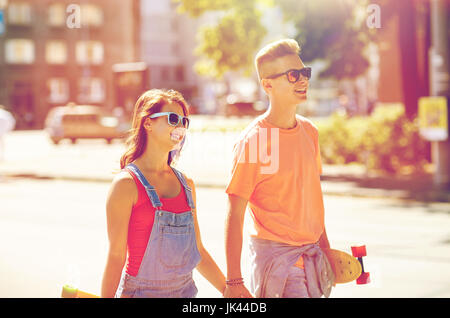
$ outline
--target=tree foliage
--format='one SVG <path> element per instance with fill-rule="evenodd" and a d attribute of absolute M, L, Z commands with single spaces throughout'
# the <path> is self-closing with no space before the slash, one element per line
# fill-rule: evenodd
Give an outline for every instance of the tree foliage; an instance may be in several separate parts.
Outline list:
<path fill-rule="evenodd" d="M 216 77 L 220 77 L 229 70 L 243 70 L 249 73 L 253 70 L 253 59 L 267 32 L 266 26 L 262 24 L 261 18 L 264 9 L 270 6 L 278 6 L 283 11 L 284 21 L 273 21 L 274 25 L 285 22 L 293 24 L 296 30 L 295 38 L 303 48 L 301 55 L 302 59 L 307 63 L 320 59 L 328 61 L 327 67 L 320 75 L 324 77 L 333 77 L 339 79 L 347 77 L 353 78 L 364 72 L 369 64 L 362 52 L 370 38 L 369 29 L 364 25 L 365 19 L 358 18 L 356 14 L 365 8 L 369 0 L 313 0 L 187 0 L 172 0 L 179 3 L 179 12 L 186 13 L 193 17 L 199 17 L 208 12 L 216 12 L 218 19 L 216 24 L 204 26 L 200 31 L 200 43 L 196 50 L 201 59 L 197 66 L 197 70 L 202 74 L 211 74 Z"/>
<path fill-rule="evenodd" d="M 196 65 L 196 70 L 201 74 L 207 74 L 219 78 L 223 76 L 227 71 L 234 71 L 243 70 L 246 74 L 250 74 L 253 69 L 253 59 L 255 51 L 258 49 L 267 31 L 261 22 L 262 13 L 257 4 L 265 1 L 251 0 L 247 1 L 227 0 L 174 0 L 180 3 L 179 12 L 186 13 L 193 17 L 198 17 L 207 12 L 216 12 L 218 20 L 216 24 L 206 25 L 199 30 L 200 34 L 200 43 L 195 51 L 200 57 L 199 61 Z"/>
<path fill-rule="evenodd" d="M 340 0 L 333 1 L 325 0 L 308 1 L 304 0 L 281 0 L 276 3 L 281 7 L 286 21 L 294 23 L 296 32 L 295 38 L 303 48 L 301 56 L 304 62 L 309 63 L 317 59 L 327 60 L 327 67 L 319 76 L 324 77 L 333 77 L 337 79 L 348 78 L 355 78 L 366 70 L 369 64 L 363 52 L 370 39 L 370 31 L 365 24 L 365 7 L 366 1 Z"/>

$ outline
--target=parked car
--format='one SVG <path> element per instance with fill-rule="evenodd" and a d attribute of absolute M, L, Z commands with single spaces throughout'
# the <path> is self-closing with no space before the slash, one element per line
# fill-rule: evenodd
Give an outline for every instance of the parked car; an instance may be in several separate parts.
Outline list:
<path fill-rule="evenodd" d="M 50 110 L 45 121 L 45 129 L 53 143 L 57 144 L 64 139 L 70 139 L 74 144 L 77 139 L 92 138 L 100 138 L 105 139 L 109 144 L 113 139 L 124 138 L 129 126 L 120 122 L 119 118 L 105 113 L 100 106 L 84 105 L 68 105 L 55 107 Z"/>
<path fill-rule="evenodd" d="M 229 94 L 226 99 L 225 112 L 225 116 L 257 116 L 264 113 L 267 108 L 262 102 L 253 99 L 238 97 L 240 96 L 233 94 Z"/>

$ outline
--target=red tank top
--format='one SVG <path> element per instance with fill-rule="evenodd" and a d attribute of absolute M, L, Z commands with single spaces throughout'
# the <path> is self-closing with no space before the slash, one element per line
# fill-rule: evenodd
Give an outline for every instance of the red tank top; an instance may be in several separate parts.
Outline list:
<path fill-rule="evenodd" d="M 134 173 L 128 169 L 126 169 L 132 176 L 137 186 L 138 192 L 138 199 L 135 205 L 133 206 L 129 222 L 127 243 L 128 253 L 128 260 L 126 268 L 126 272 L 132 276 L 137 276 L 150 236 L 154 221 L 155 212 L 155 208 L 153 207 L 144 187 Z M 175 213 L 182 213 L 190 210 L 184 188 L 181 184 L 181 192 L 175 198 L 159 198 L 162 204 L 161 209 Z"/>

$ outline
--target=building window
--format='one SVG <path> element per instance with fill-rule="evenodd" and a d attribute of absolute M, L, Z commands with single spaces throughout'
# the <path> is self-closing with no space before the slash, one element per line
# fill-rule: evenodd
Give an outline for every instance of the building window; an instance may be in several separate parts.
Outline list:
<path fill-rule="evenodd" d="M 103 13 L 102 8 L 98 6 L 93 4 L 82 4 L 81 7 L 81 22 L 83 26 L 93 27 L 97 27 L 102 25 L 103 23 Z"/>
<path fill-rule="evenodd" d="M 16 2 L 14 3 L 10 3 L 8 7 L 8 23 L 12 25 L 31 25 L 31 6 L 29 3 L 21 2 Z"/>
<path fill-rule="evenodd" d="M 35 59 L 35 52 L 34 41 L 27 39 L 10 39 L 5 41 L 5 59 L 7 63 L 14 64 L 32 64 Z"/>
<path fill-rule="evenodd" d="M 48 17 L 47 21 L 50 26 L 59 27 L 64 26 L 66 21 L 66 8 L 64 4 L 60 3 L 54 3 L 49 6 L 48 11 Z"/>
<path fill-rule="evenodd" d="M 162 66 L 161 69 L 161 80 L 164 81 L 169 81 L 170 79 L 170 71 L 169 67 L 165 66 Z"/>
<path fill-rule="evenodd" d="M 68 101 L 69 97 L 69 84 L 67 79 L 63 78 L 51 78 L 47 80 L 47 85 L 49 93 L 48 101 L 51 103 L 65 103 Z"/>
<path fill-rule="evenodd" d="M 105 88 L 104 81 L 100 78 L 81 78 L 79 81 L 79 94 L 78 99 L 80 103 L 100 103 L 104 101 L 105 97 Z"/>
<path fill-rule="evenodd" d="M 103 63 L 104 53 L 103 43 L 96 41 L 81 41 L 76 43 L 76 59 L 79 64 L 99 64 Z"/>
<path fill-rule="evenodd" d="M 175 77 L 176 81 L 180 81 L 181 82 L 185 81 L 185 76 L 184 67 L 181 65 L 177 65 L 175 69 Z"/>
<path fill-rule="evenodd" d="M 67 62 L 67 47 L 65 42 L 61 40 L 52 40 L 46 43 L 46 59 L 47 63 L 52 64 L 63 64 Z"/>

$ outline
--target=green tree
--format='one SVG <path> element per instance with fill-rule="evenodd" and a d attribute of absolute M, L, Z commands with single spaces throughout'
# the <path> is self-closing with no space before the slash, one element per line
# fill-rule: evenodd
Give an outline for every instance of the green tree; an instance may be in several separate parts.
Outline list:
<path fill-rule="evenodd" d="M 337 79 L 348 78 L 353 78 L 363 73 L 368 68 L 368 62 L 362 53 L 367 44 L 371 41 L 377 42 L 381 40 L 382 33 L 375 29 L 368 28 L 366 24 L 367 14 L 366 10 L 369 4 L 375 4 L 379 6 L 381 13 L 382 25 L 386 25 L 393 18 L 398 18 L 398 41 L 401 55 L 400 64 L 402 82 L 403 100 L 406 116 L 412 120 L 417 114 L 418 97 L 428 95 L 428 73 L 421 77 L 418 70 L 417 35 L 417 25 L 416 21 L 418 14 L 429 15 L 429 1 L 395 0 L 339 0 L 335 1 L 321 0 L 310 1 L 304 0 L 279 0 L 278 4 L 282 8 L 287 21 L 295 21 L 297 33 L 296 38 L 301 45 L 305 47 L 302 57 L 304 61 L 309 62 L 317 58 L 328 60 L 328 66 L 320 75 L 324 77 L 333 77 Z M 427 21 L 424 31 L 427 45 L 429 46 L 429 21 Z M 424 56 L 429 57 L 426 51 Z M 426 74 L 429 68 L 425 67 Z"/>
<path fill-rule="evenodd" d="M 322 0 L 309 1 L 305 0 L 282 0 L 277 2 L 285 16 L 285 21 L 294 23 L 296 32 L 295 38 L 304 49 L 300 55 L 306 64 L 318 59 L 327 61 L 327 66 L 318 77 L 332 77 L 337 79 L 354 78 L 365 72 L 369 64 L 363 53 L 372 36 L 372 30 L 366 27 L 365 22 L 366 15 L 365 8 L 368 1 L 340 0 L 336 1 Z"/>
<path fill-rule="evenodd" d="M 261 44 L 261 42 L 267 32 L 261 21 L 262 12 L 261 7 L 267 0 L 251 0 L 247 1 L 231 0 L 173 0 L 179 3 L 178 11 L 181 13 L 186 13 L 195 18 L 200 16 L 207 12 L 216 12 L 218 19 L 217 24 L 203 26 L 200 30 L 200 43 L 195 51 L 200 57 L 199 61 L 196 65 L 196 69 L 199 74 L 211 75 L 217 78 L 221 77 L 228 71 L 236 71 L 243 70 L 248 76 L 253 70 L 253 60 L 254 54 Z"/>
<path fill-rule="evenodd" d="M 197 49 L 197 54 L 202 58 L 197 65 L 197 71 L 201 74 L 211 74 L 216 77 L 220 77 L 229 70 L 244 70 L 246 74 L 251 74 L 253 67 L 253 58 L 259 48 L 267 31 L 261 20 L 263 10 L 271 6 L 279 6 L 284 14 L 284 22 L 292 23 L 297 31 L 295 38 L 305 48 L 301 55 L 303 60 L 308 63 L 316 59 L 322 59 L 328 61 L 328 66 L 319 76 L 341 79 L 346 77 L 353 78 L 364 72 L 368 66 L 368 62 L 362 53 L 370 38 L 369 30 L 363 26 L 364 19 L 357 19 L 355 15 L 357 9 L 361 10 L 368 1 L 346 0 L 331 1 L 327 0 L 277 0 L 173 0 L 179 4 L 179 12 L 186 13 L 194 17 L 198 17 L 207 12 L 218 12 L 218 24 L 203 27 L 200 32 L 200 43 Z M 283 21 L 274 21 L 275 24 Z"/>

